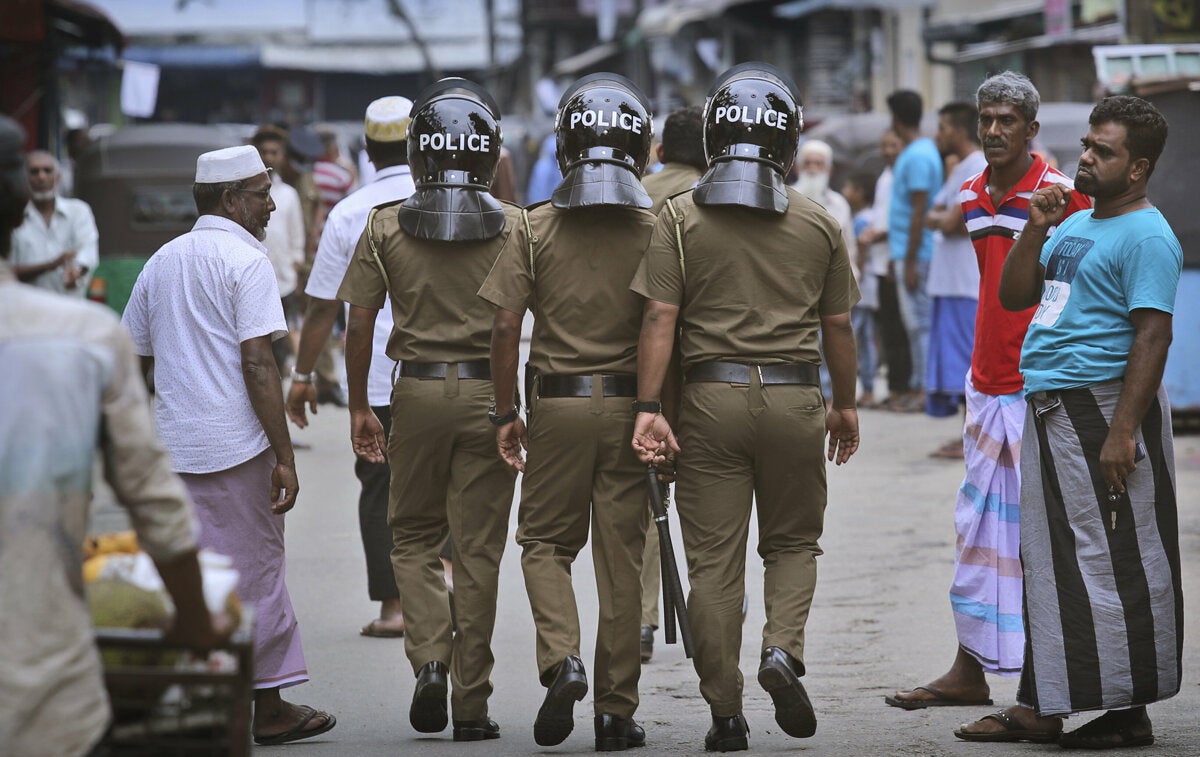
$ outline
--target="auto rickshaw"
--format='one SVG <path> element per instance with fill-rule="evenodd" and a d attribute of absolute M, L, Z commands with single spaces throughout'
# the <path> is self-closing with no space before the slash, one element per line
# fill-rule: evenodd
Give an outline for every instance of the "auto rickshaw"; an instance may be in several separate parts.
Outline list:
<path fill-rule="evenodd" d="M 191 229 L 197 217 L 192 191 L 197 157 L 205 152 L 243 143 L 235 131 L 227 127 L 189 124 L 145 124 L 125 127 L 96 140 L 82 153 L 75 168 L 76 196 L 90 204 L 99 230 L 100 260 L 89 289 L 89 298 L 106 303 L 119 314 L 124 310 L 134 284 L 147 259 L 163 244 Z"/>

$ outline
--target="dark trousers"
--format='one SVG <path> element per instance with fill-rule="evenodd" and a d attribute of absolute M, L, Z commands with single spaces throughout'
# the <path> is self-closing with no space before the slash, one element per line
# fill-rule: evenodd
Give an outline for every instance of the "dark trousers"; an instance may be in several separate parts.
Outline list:
<path fill-rule="evenodd" d="M 359 517 L 360 531 L 366 560 L 369 598 L 373 601 L 382 601 L 399 597 L 391 560 L 392 532 L 388 522 L 389 491 L 391 474 L 388 463 L 369 463 L 356 456 L 355 473 L 361 484 L 359 503 Z M 389 406 L 378 406 L 371 409 L 382 424 L 386 438 L 391 432 L 391 414 Z"/>
<path fill-rule="evenodd" d="M 909 390 L 913 366 L 910 345 L 906 328 L 901 314 L 896 280 L 883 276 L 878 276 L 879 307 L 876 313 L 876 327 L 881 341 L 883 362 L 887 364 L 888 393 L 905 392 Z"/>

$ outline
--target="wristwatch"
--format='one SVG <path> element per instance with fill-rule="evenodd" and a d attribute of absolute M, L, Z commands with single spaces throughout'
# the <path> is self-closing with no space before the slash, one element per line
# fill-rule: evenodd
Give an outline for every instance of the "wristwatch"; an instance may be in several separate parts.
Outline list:
<path fill-rule="evenodd" d="M 660 414 L 662 411 L 662 405 L 661 401 L 641 401 L 635 400 L 632 404 L 633 413 L 645 413 Z"/>
<path fill-rule="evenodd" d="M 515 404 L 508 412 L 503 415 L 497 415 L 494 402 L 490 407 L 488 413 L 488 419 L 495 427 L 501 427 L 513 422 L 518 418 L 519 409 Z"/>
<path fill-rule="evenodd" d="M 290 373 L 291 378 L 295 383 L 309 384 L 313 383 L 314 377 L 314 372 L 304 373 L 300 373 L 292 366 Z"/>

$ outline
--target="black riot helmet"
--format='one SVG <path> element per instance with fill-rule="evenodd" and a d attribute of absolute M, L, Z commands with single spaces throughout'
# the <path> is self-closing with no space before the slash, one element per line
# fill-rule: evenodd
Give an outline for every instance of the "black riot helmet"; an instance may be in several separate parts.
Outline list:
<path fill-rule="evenodd" d="M 449 77 L 434 83 L 421 92 L 413 106 L 408 131 L 409 164 L 415 185 L 473 186 L 487 190 L 491 185 L 499 159 L 502 141 L 499 109 L 491 95 L 479 85 L 460 77 Z"/>
<path fill-rule="evenodd" d="M 491 239 L 503 230 L 507 218 L 502 204 L 488 192 L 500 158 L 502 138 L 499 109 L 491 95 L 479 85 L 462 78 L 452 77 L 440 80 L 421 92 L 412 108 L 407 134 L 409 164 L 417 190 L 398 209 L 398 221 L 404 230 L 417 238 L 448 242 L 464 242 Z"/>
<path fill-rule="evenodd" d="M 794 160 L 803 126 L 802 103 L 798 89 L 791 77 L 768 63 L 750 62 L 737 65 L 719 76 L 710 91 L 704 110 L 704 143 L 710 169 L 698 183 L 694 196 L 696 203 L 710 205 L 743 205 L 779 213 L 785 212 L 788 204 L 787 193 L 783 181 Z"/>
<path fill-rule="evenodd" d="M 790 77 L 770 64 L 751 62 L 733 67 L 719 77 L 710 91 L 704 111 L 704 138 L 706 155 L 710 164 L 729 159 L 748 159 L 766 162 L 786 175 L 793 163 L 803 127 L 802 104 L 798 89 Z"/>
<path fill-rule="evenodd" d="M 649 157 L 653 128 L 649 104 L 643 93 L 629 80 L 617 74 L 602 72 L 583 77 L 570 86 L 561 98 L 555 124 L 557 160 L 564 179 L 551 197 L 555 207 L 579 207 L 593 205 L 623 205 L 650 208 L 652 203 L 642 188 L 639 180 Z"/>

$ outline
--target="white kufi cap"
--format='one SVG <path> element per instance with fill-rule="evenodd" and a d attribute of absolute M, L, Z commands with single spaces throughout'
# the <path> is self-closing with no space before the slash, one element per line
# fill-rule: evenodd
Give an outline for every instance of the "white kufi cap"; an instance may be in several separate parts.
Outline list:
<path fill-rule="evenodd" d="M 375 142 L 396 142 L 406 139 L 413 101 L 401 96 L 387 96 L 371 102 L 366 110 L 365 117 L 365 136 Z"/>
<path fill-rule="evenodd" d="M 237 181 L 253 177 L 268 172 L 257 149 L 250 144 L 222 149 L 201 154 L 197 160 L 195 183 L 202 184 L 211 184 Z"/>

